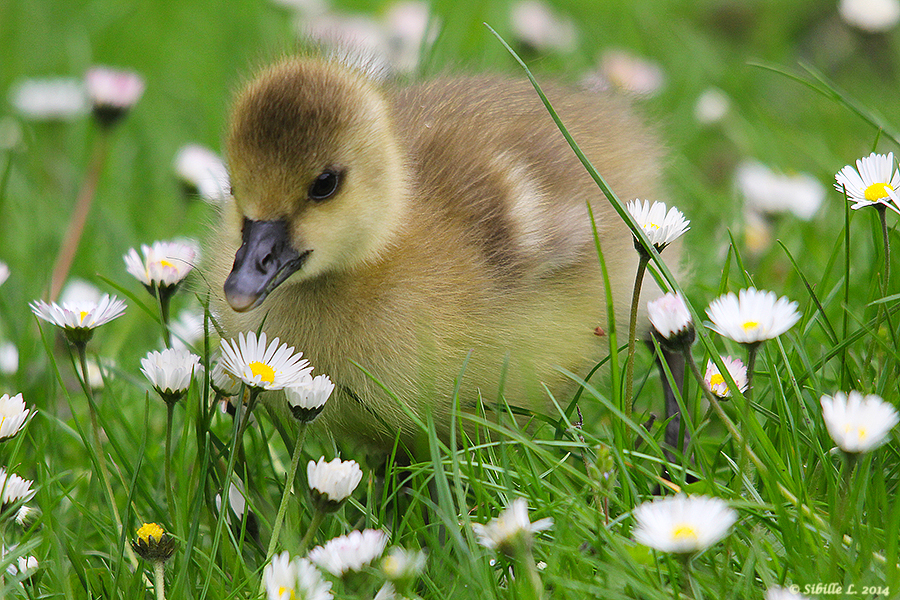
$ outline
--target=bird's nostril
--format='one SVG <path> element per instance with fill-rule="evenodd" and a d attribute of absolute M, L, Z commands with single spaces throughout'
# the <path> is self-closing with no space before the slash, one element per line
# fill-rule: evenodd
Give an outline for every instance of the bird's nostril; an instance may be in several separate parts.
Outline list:
<path fill-rule="evenodd" d="M 257 266 L 258 270 L 262 273 L 268 273 L 274 262 L 274 257 L 271 252 L 266 254 L 258 261 Z"/>

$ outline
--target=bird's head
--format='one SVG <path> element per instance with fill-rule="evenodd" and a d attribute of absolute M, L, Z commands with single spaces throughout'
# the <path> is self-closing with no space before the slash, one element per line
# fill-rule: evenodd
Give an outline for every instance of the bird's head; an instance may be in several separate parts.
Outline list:
<path fill-rule="evenodd" d="M 242 243 L 224 287 L 226 299 L 233 309 L 241 312 L 253 309 L 277 286 L 355 267 L 376 259 L 386 249 L 399 226 L 405 194 L 405 180 L 402 155 L 393 132 L 389 106 L 376 85 L 360 72 L 339 64 L 309 59 L 291 59 L 265 70 L 236 97 L 227 140 L 227 153 L 235 205 L 242 228 Z"/>

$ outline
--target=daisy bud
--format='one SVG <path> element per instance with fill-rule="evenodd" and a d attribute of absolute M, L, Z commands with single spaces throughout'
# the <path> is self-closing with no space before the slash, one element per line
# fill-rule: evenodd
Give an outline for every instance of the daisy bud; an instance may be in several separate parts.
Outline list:
<path fill-rule="evenodd" d="M 544 518 L 532 523 L 529 519 L 527 501 L 523 498 L 517 498 L 510 503 L 500 516 L 483 525 L 479 524 L 473 524 L 473 529 L 481 545 L 487 548 L 499 550 L 505 554 L 512 556 L 516 554 L 517 549 L 523 547 L 527 549 L 531 547 L 533 533 L 549 529 L 553 524 L 553 518 Z"/>
<path fill-rule="evenodd" d="M 0 397 L 0 440 L 11 438 L 18 434 L 24 426 L 30 412 L 26 407 L 21 393 L 11 397 L 7 393 Z"/>
<path fill-rule="evenodd" d="M 381 530 L 368 529 L 361 531 L 354 531 L 347 535 L 334 538 L 322 546 L 318 546 L 309 552 L 308 558 L 321 569 L 326 571 L 337 577 L 342 577 L 351 572 L 358 572 L 378 558 L 383 554 L 387 541 L 387 534 Z"/>
<path fill-rule="evenodd" d="M 668 293 L 658 299 L 648 303 L 648 317 L 655 330 L 660 343 L 669 350 L 683 352 L 688 350 L 694 341 L 696 334 L 691 315 L 682 297 L 678 294 Z"/>
<path fill-rule="evenodd" d="M 96 67 L 89 70 L 86 75 L 85 80 L 88 95 L 91 101 L 94 117 L 100 125 L 107 128 L 119 122 L 137 102 L 143 94 L 145 85 L 143 79 L 137 74 L 130 71 L 116 70 L 103 67 Z"/>
<path fill-rule="evenodd" d="M 131 542 L 133 550 L 143 559 L 153 563 L 164 563 L 174 554 L 177 544 L 175 540 L 166 534 L 162 527 L 155 523 L 145 523 L 137 531 L 137 539 Z"/>
<path fill-rule="evenodd" d="M 317 462 L 309 461 L 307 469 L 307 478 L 313 503 L 324 512 L 335 512 L 357 487 L 362 477 L 362 471 L 355 461 L 341 461 L 338 457 L 327 463 L 323 456 Z"/>
<path fill-rule="evenodd" d="M 323 409 L 335 386 L 326 375 L 319 375 L 300 385 L 285 388 L 285 393 L 289 406 L 294 417 L 301 422 L 306 423 L 313 421 Z"/>

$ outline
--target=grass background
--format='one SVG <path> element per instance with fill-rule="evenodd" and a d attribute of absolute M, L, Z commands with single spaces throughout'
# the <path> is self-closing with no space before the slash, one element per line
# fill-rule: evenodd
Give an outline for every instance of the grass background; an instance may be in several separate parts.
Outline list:
<path fill-rule="evenodd" d="M 748 285 L 734 252 L 757 285 L 800 301 L 806 317 L 780 344 L 768 344 L 761 359 L 754 413 L 762 428 L 749 437 L 783 459 L 785 471 L 753 476 L 746 487 L 726 457 L 738 456 L 732 440 L 695 410 L 695 424 L 711 431 L 697 448 L 715 476 L 711 488 L 741 509 L 741 522 L 727 542 L 696 560 L 696 596 L 757 599 L 771 583 L 874 583 L 900 593 L 897 562 L 898 508 L 894 502 L 900 467 L 896 441 L 863 463 L 849 487 L 819 418 L 818 396 L 851 385 L 898 403 L 896 352 L 885 331 L 865 332 L 859 322 L 875 315 L 868 303 L 878 297 L 879 237 L 876 217 L 865 212 L 851 214 L 850 266 L 843 266 L 844 202 L 831 192 L 820 213 L 807 223 L 785 215 L 774 223 L 775 235 L 795 257 L 827 310 L 816 315 L 810 293 L 778 244 L 755 256 L 743 247 L 741 201 L 733 187 L 734 166 L 754 157 L 784 172 L 809 171 L 829 187 L 836 170 L 873 150 L 896 151 L 896 144 L 836 100 L 755 64 L 768 64 L 811 78 L 800 66 L 807 63 L 889 124 L 900 124 L 898 34 L 872 35 L 851 30 L 837 17 L 836 2 L 795 0 L 638 1 L 556 3 L 578 23 L 579 44 L 571 54 L 525 55 L 536 75 L 577 81 L 605 48 L 623 48 L 654 61 L 666 72 L 666 86 L 654 97 L 635 101 L 669 146 L 668 196 L 693 222 L 685 243 L 693 277 L 682 286 L 700 309 L 721 291 Z M 139 295 L 139 287 L 124 271 L 121 255 L 138 244 L 181 236 L 201 238 L 214 216 L 211 207 L 184 196 L 171 167 L 177 149 L 189 142 L 219 150 L 231 95 L 258 67 L 299 46 L 290 10 L 268 2 L 168 2 L 8 0 L 0 4 L 0 95 L 23 78 L 81 74 L 97 63 L 137 70 L 147 81 L 145 96 L 117 131 L 73 272 L 111 292 L 103 277 Z M 0 290 L 0 332 L 19 349 L 20 368 L 2 380 L 3 392 L 20 393 L 40 411 L 23 436 L 0 447 L 11 470 L 36 481 L 43 517 L 28 533 L 6 527 L 8 542 L 19 541 L 45 565 L 34 597 L 146 597 L 141 580 L 130 573 L 77 429 L 88 423 L 65 347 L 47 327 L 43 338 L 26 305 L 42 296 L 96 133 L 89 119 L 63 123 L 21 122 L 23 143 L 0 151 L 0 164 L 7 173 L 0 199 L 0 256 L 13 273 Z M 411 476 L 408 490 L 396 498 L 389 484 L 381 497 L 375 481 L 321 531 L 320 542 L 359 524 L 391 524 L 393 544 L 430 547 L 431 559 L 419 593 L 428 598 L 505 597 L 519 592 L 457 523 L 494 517 L 512 489 L 558 523 L 536 550 L 551 597 L 663 598 L 680 593 L 669 577 L 678 567 L 629 543 L 630 508 L 653 491 L 659 454 L 616 452 L 618 489 L 611 496 L 613 526 L 603 525 L 576 441 L 508 431 L 508 441 L 465 453 L 444 453 L 395 477 Z M 204 394 L 196 389 L 180 415 L 176 465 L 193 478 L 178 483 L 179 518 L 169 522 L 162 483 L 164 411 L 158 399 L 146 395 L 138 359 L 159 345 L 158 328 L 131 300 L 132 309 L 98 335 L 91 350 L 117 363 L 100 399 L 110 453 L 121 470 L 119 498 L 128 526 L 158 519 L 182 539 L 184 550 L 169 569 L 170 597 L 252 597 L 262 559 L 251 541 L 227 538 L 210 557 L 215 518 L 194 428 Z M 421 77 L 445 70 L 522 72 L 482 22 L 510 40 L 509 2 L 462 1 L 430 4 L 443 26 L 421 69 Z M 288 459 L 282 444 L 266 429 L 246 442 L 255 450 L 253 504 L 262 521 L 264 546 Z M 733 109 L 718 126 L 700 126 L 693 116 L 695 100 L 710 85 L 728 93 Z M 601 399 L 585 393 L 586 444 L 609 440 L 618 422 L 609 418 Z M 858 521 L 850 548 L 831 541 L 830 520 L 850 487 Z M 844 317 L 861 337 L 849 344 L 846 360 L 819 368 L 818 360 L 839 344 L 822 325 L 827 318 L 845 338 Z M 380 15 L 386 3 L 335 2 L 335 10 Z M 301 532 L 310 515 L 301 502 L 288 521 L 288 531 Z M 657 410 L 653 375 L 637 406 Z M 228 439 L 228 423 L 215 417 L 210 426 L 219 439 Z M 426 482 L 449 480 L 433 504 Z M 8 102 L 0 102 L 0 116 L 18 120 Z M 617 397 L 598 383 L 598 397 Z M 442 522 L 447 544 L 438 541 Z M 687 401 L 699 403 L 694 387 Z"/>

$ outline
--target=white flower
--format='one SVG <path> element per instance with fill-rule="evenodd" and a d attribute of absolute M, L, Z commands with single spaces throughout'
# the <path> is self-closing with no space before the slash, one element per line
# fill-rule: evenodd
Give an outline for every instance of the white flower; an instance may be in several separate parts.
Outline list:
<path fill-rule="evenodd" d="M 10 274 L 10 269 L 6 263 L 0 262 L 0 285 L 2 285 L 8 278 Z"/>
<path fill-rule="evenodd" d="M 785 297 L 777 298 L 774 292 L 766 291 L 759 291 L 754 288 L 740 290 L 739 295 L 728 293 L 714 300 L 707 309 L 707 313 L 713 324 L 711 328 L 722 335 L 739 343 L 752 344 L 777 337 L 789 329 L 799 320 L 801 315 L 797 310 L 798 304 Z"/>
<path fill-rule="evenodd" d="M 384 18 L 384 26 L 390 51 L 391 63 L 397 71 L 405 73 L 413 73 L 419 62 L 420 54 L 435 41 L 440 26 L 436 19 L 429 14 L 429 3 L 418 0 L 401 0 L 390 5 Z"/>
<path fill-rule="evenodd" d="M 160 352 L 154 350 L 141 360 L 141 370 L 154 388 L 167 402 L 177 402 L 184 394 L 190 386 L 193 376 L 201 371 L 200 357 L 184 349 L 169 348 Z"/>
<path fill-rule="evenodd" d="M 498 549 L 509 555 L 520 540 L 529 545 L 533 533 L 549 529 L 553 524 L 553 518 L 544 518 L 533 523 L 529 520 L 527 501 L 522 497 L 514 499 L 497 518 L 493 519 L 485 525 L 473 524 L 473 529 L 480 544 L 490 549 Z"/>
<path fill-rule="evenodd" d="M 7 573 L 14 577 L 21 575 L 22 579 L 26 579 L 32 576 L 38 570 L 39 566 L 37 559 L 33 556 L 18 556 L 15 561 L 10 563 L 7 567 Z M 8 552 L 4 551 L 3 558 L 6 559 L 8 554 L 12 554 L 16 552 L 17 548 L 14 544 Z"/>
<path fill-rule="evenodd" d="M 247 512 L 246 494 L 243 482 L 238 478 L 234 478 L 231 483 L 229 489 L 229 505 L 232 513 L 243 521 Z M 221 494 L 216 494 L 215 499 L 216 508 L 221 514 L 222 506 Z M 230 522 L 230 515 L 226 515 L 226 519 Z"/>
<path fill-rule="evenodd" d="M 867 206 L 876 205 L 885 205 L 900 214 L 900 209 L 896 204 L 891 202 L 890 191 L 896 191 L 900 185 L 900 172 L 896 171 L 892 152 L 885 155 L 872 153 L 868 156 L 857 160 L 855 170 L 852 165 L 846 165 L 836 175 L 835 189 L 842 194 L 846 188 L 847 198 L 855 203 L 850 208 L 857 209 Z"/>
<path fill-rule="evenodd" d="M 839 14 L 843 20 L 852 26 L 870 33 L 878 33 L 886 31 L 896 26 L 900 18 L 900 1 L 896 0 L 841 0 L 838 7 Z"/>
<path fill-rule="evenodd" d="M 10 93 L 10 100 L 17 112 L 27 119 L 34 120 L 70 120 L 86 114 L 89 108 L 87 96 L 82 82 L 77 79 L 67 77 L 48 79 L 29 79 L 21 81 L 15 85 Z"/>
<path fill-rule="evenodd" d="M 114 296 L 105 295 L 96 303 L 89 302 L 79 303 L 64 303 L 60 305 L 39 300 L 32 302 L 30 306 L 34 314 L 40 318 L 64 329 L 69 340 L 74 343 L 85 343 L 91 336 L 94 329 L 120 316 L 124 311 L 126 307 L 125 303 Z"/>
<path fill-rule="evenodd" d="M 195 310 L 187 309 L 180 312 L 177 318 L 171 322 L 169 327 L 172 334 L 172 347 L 188 349 L 187 348 L 199 342 L 203 339 L 204 331 L 204 314 Z"/>
<path fill-rule="evenodd" d="M 224 368 L 222 359 L 220 355 L 215 362 L 211 370 L 211 381 L 213 389 L 220 395 L 228 397 L 237 395 L 240 391 L 242 383 L 240 378 L 234 375 Z"/>
<path fill-rule="evenodd" d="M 556 14 L 550 6 L 539 0 L 521 0 L 512 6 L 510 17 L 510 25 L 514 36 L 523 44 L 530 47 L 538 52 L 556 51 L 566 53 L 574 51 L 577 46 L 577 31 L 574 23 L 571 19 L 562 17 Z"/>
<path fill-rule="evenodd" d="M 238 340 L 224 340 L 221 347 L 223 368 L 239 378 L 249 387 L 265 390 L 279 390 L 289 386 L 300 384 L 307 378 L 312 370 L 307 360 L 302 359 L 302 352 L 294 353 L 294 348 L 282 343 L 279 347 L 279 338 L 275 338 L 268 346 L 265 332 L 260 333 L 259 339 L 252 330 L 245 335 L 239 332 Z"/>
<path fill-rule="evenodd" d="M 333 596 L 330 591 L 331 583 L 324 580 L 319 572 L 307 558 L 296 558 L 291 560 L 288 551 L 274 556 L 269 564 L 265 567 L 263 577 L 267 593 L 268 600 L 331 600 Z"/>
<path fill-rule="evenodd" d="M 693 343 L 694 331 L 692 317 L 683 299 L 679 294 L 667 293 L 656 300 L 649 302 L 647 306 L 649 320 L 657 332 L 667 341 L 680 343 L 682 337 L 687 344 Z"/>
<path fill-rule="evenodd" d="M 329 462 L 325 462 L 325 458 L 321 457 L 318 462 L 309 461 L 307 468 L 307 479 L 314 501 L 319 504 L 321 509 L 330 512 L 336 510 L 350 495 L 358 485 L 362 477 L 362 470 L 355 461 L 341 461 L 338 457 Z"/>
<path fill-rule="evenodd" d="M 790 590 L 777 586 L 775 586 L 767 589 L 765 600 L 808 600 L 808 598 Z"/>
<path fill-rule="evenodd" d="M 665 83 L 665 75 L 661 67 L 656 63 L 634 55 L 623 50 L 612 49 L 604 52 L 600 60 L 600 71 L 604 78 L 618 88 L 627 92 L 642 96 L 650 96 L 662 89 Z"/>
<path fill-rule="evenodd" d="M 58 302 L 60 305 L 67 304 L 86 304 L 91 303 L 95 304 L 99 303 L 103 295 L 100 289 L 86 281 L 78 278 L 74 278 L 67 281 L 59 296 Z"/>
<path fill-rule="evenodd" d="M 683 214 L 674 207 L 667 210 L 666 203 L 643 201 L 637 199 L 627 204 L 626 208 L 642 229 L 656 249 L 661 252 L 663 248 L 684 234 L 689 228 L 689 221 L 685 219 Z"/>
<path fill-rule="evenodd" d="M 19 364 L 19 356 L 17 348 L 13 342 L 6 340 L 2 340 L 0 343 L 0 373 L 11 375 L 17 373 Z"/>
<path fill-rule="evenodd" d="M 727 114 L 730 108 L 730 101 L 728 97 L 722 90 L 715 88 L 707 88 L 697 98 L 694 109 L 694 115 L 696 120 L 703 125 L 710 125 L 721 121 Z"/>
<path fill-rule="evenodd" d="M 715 363 L 710 359 L 708 362 L 704 380 L 712 393 L 721 398 L 727 398 L 732 396 L 732 393 Z M 728 356 L 723 356 L 721 358 L 728 372 L 742 393 L 747 389 L 749 383 L 746 366 L 739 359 Z"/>
<path fill-rule="evenodd" d="M 401 581 L 414 579 L 424 570 L 426 563 L 426 555 L 424 551 L 420 550 L 409 550 L 397 547 L 391 548 L 383 559 L 381 565 L 382 571 L 387 579 L 391 581 Z"/>
<path fill-rule="evenodd" d="M 224 162 L 221 157 L 208 148 L 194 144 L 189 144 L 181 148 L 176 155 L 174 162 L 175 171 L 179 179 L 197 190 L 201 198 L 215 205 L 222 204 L 228 197 L 230 193 L 230 181 L 228 172 Z"/>
<path fill-rule="evenodd" d="M 755 161 L 744 161 L 736 168 L 735 177 L 737 188 L 745 198 L 747 210 L 763 214 L 774 214 L 790 212 L 802 220 L 809 220 L 817 213 L 826 195 L 825 188 L 818 179 L 807 173 L 789 175 L 777 173 L 762 163 Z"/>
<path fill-rule="evenodd" d="M 13 437 L 21 430 L 25 423 L 30 411 L 27 409 L 21 393 L 11 397 L 7 393 L 0 397 L 0 439 L 4 439 Z"/>
<path fill-rule="evenodd" d="M 137 279 L 152 292 L 155 287 L 166 288 L 178 285 L 191 271 L 197 262 L 199 253 L 196 244 L 173 241 L 169 242 L 157 241 L 150 246 L 144 245 L 140 246 L 143 259 L 133 247 L 124 257 L 127 271 Z"/>
<path fill-rule="evenodd" d="M 24 479 L 15 474 L 8 474 L 5 469 L 0 468 L 0 490 L 2 490 L 2 496 L 0 496 L 0 503 L 4 510 L 7 506 L 20 500 L 26 501 L 34 497 L 35 491 L 31 490 L 32 481 Z"/>
<path fill-rule="evenodd" d="M 318 546 L 309 552 L 308 558 L 317 566 L 339 578 L 350 571 L 359 571 L 383 554 L 387 541 L 387 534 L 381 530 L 368 529 L 361 531 L 354 531 L 349 534 L 332 539 L 322 546 Z"/>
<path fill-rule="evenodd" d="M 103 67 L 94 67 L 89 70 L 85 77 L 85 81 L 87 92 L 93 106 L 94 114 L 100 123 L 107 126 L 116 122 L 136 104 L 142 95 L 145 87 L 144 81 L 137 73 Z"/>
<path fill-rule="evenodd" d="M 285 388 L 285 394 L 290 408 L 295 418 L 305 422 L 311 421 L 320 413 L 335 387 L 328 376 L 323 374 L 307 380 L 298 385 Z"/>
<path fill-rule="evenodd" d="M 634 533 L 635 541 L 659 551 L 682 554 L 698 552 L 706 549 L 725 537 L 737 519 L 737 513 L 721 499 L 703 496 L 685 496 L 680 494 L 643 503 L 632 512 L 636 522 Z"/>
<path fill-rule="evenodd" d="M 873 394 L 864 396 L 859 392 L 850 390 L 849 395 L 839 391 L 832 396 L 824 395 L 821 399 L 824 420 L 829 433 L 837 445 L 847 453 L 863 453 L 874 449 L 886 442 L 889 431 L 898 424 L 898 414 L 896 409 L 877 395 Z"/>

